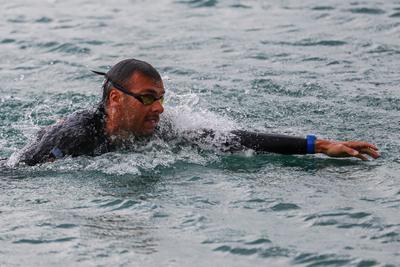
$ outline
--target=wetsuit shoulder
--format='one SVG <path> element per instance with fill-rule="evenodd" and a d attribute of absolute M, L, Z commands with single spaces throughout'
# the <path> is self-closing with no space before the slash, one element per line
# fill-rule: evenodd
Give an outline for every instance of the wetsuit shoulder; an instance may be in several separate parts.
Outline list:
<path fill-rule="evenodd" d="M 76 156 L 85 154 L 89 155 L 93 154 L 98 146 L 104 139 L 102 116 L 95 110 L 84 110 L 73 114 L 62 120 L 54 125 L 42 129 L 38 134 L 38 138 L 23 149 L 20 155 L 20 161 L 30 165 L 34 165 L 38 163 L 45 162 L 53 158 L 60 158 L 67 155 Z"/>

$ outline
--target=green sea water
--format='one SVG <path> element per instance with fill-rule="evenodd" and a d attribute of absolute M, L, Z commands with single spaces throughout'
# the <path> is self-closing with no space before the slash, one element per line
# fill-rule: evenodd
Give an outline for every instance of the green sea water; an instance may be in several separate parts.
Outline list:
<path fill-rule="evenodd" d="M 12 158 L 0 164 L 0 266 L 388 266 L 400 266 L 400 65 L 400 1 L 347 1 L 177 0 L 124 0 L 111 2 L 86 0 L 58 1 L 2 1 L 0 27 L 0 158 Z M 101 78 L 91 74 L 90 69 L 105 70 L 120 60 L 132 57 L 148 61 L 159 70 L 166 87 L 165 113 L 160 120 L 172 120 L 178 129 L 212 128 L 218 130 L 237 128 L 300 136 L 313 133 L 322 138 L 337 140 L 362 140 L 377 144 L 382 154 L 381 159 L 365 162 L 354 159 L 334 159 L 319 155 L 292 156 L 246 153 L 229 154 L 176 146 L 158 139 L 135 152 L 120 151 L 96 157 L 69 158 L 32 167 L 13 165 L 13 155 L 32 139 L 37 131 L 76 111 L 96 106 L 101 96 Z"/>

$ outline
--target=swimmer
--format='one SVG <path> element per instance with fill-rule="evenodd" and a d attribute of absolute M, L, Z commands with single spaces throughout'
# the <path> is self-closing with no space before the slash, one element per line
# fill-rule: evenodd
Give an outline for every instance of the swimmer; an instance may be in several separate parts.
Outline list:
<path fill-rule="evenodd" d="M 161 76 L 153 66 L 146 62 L 134 59 L 126 59 L 116 64 L 106 73 L 93 71 L 104 77 L 102 102 L 94 110 L 86 110 L 75 113 L 54 125 L 50 126 L 39 131 L 35 140 L 24 148 L 19 155 L 19 161 L 29 165 L 47 162 L 69 156 L 89 155 L 94 156 L 113 151 L 126 144 L 127 139 L 145 140 L 157 134 L 168 139 L 168 133 L 160 133 L 158 125 L 160 117 L 164 110 L 163 104 L 165 91 Z M 252 132 L 244 130 L 236 130 L 226 133 L 227 138 L 223 146 L 229 151 L 250 149 L 261 152 L 270 152 L 284 154 L 311 154 L 320 153 L 333 157 L 354 157 L 364 160 L 368 160 L 367 155 L 375 159 L 379 157 L 378 149 L 375 145 L 364 142 L 349 141 L 341 142 L 320 139 L 308 134 L 306 138 Z M 212 129 L 205 129 L 197 132 L 193 140 L 198 139 L 204 140 L 215 135 Z"/>

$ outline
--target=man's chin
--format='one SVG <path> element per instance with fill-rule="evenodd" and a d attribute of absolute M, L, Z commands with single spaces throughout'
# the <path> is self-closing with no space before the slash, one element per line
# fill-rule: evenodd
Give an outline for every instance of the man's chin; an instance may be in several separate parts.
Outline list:
<path fill-rule="evenodd" d="M 150 131 L 152 132 L 149 131 L 147 132 L 143 132 L 141 136 L 144 137 L 149 137 L 153 135 L 154 133 L 154 131 Z"/>
<path fill-rule="evenodd" d="M 157 122 L 153 122 L 149 121 L 150 122 L 145 122 L 142 128 L 142 135 L 145 136 L 150 136 L 154 134 L 156 128 L 158 123 Z"/>
<path fill-rule="evenodd" d="M 144 128 L 141 133 L 142 136 L 152 136 L 155 132 L 155 127 L 150 127 L 152 128 Z"/>

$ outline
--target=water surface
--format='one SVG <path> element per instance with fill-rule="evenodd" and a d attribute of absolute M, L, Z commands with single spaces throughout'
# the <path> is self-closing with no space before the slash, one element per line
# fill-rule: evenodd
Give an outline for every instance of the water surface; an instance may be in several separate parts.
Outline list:
<path fill-rule="evenodd" d="M 166 114 L 180 129 L 209 127 L 221 130 L 241 128 L 303 136 L 311 132 L 322 138 L 346 140 L 365 140 L 376 144 L 382 150 L 382 158 L 365 163 L 355 159 L 330 159 L 323 156 L 288 156 L 250 153 L 226 154 L 186 147 L 178 148 L 159 140 L 136 152 L 115 152 L 96 157 L 67 158 L 56 162 L 33 167 L 0 167 L 0 266 L 7 266 L 230 266 L 400 266 L 400 141 L 400 93 L 399 89 L 400 35 L 400 1 L 318 1 L 196 0 L 124 1 L 110 2 L 86 0 L 29 2 L 19 0 L 3 3 L 0 24 L 0 157 L 8 158 L 24 146 L 41 127 L 52 124 L 75 111 L 96 106 L 101 96 L 101 78 L 90 73 L 90 69 L 106 70 L 121 59 L 133 57 L 148 61 L 160 71 L 167 89 Z"/>

